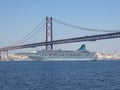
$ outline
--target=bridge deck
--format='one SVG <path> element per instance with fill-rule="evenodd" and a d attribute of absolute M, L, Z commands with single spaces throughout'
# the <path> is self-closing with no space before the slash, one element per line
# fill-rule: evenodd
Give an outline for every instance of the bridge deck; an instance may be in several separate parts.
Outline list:
<path fill-rule="evenodd" d="M 118 38 L 120 38 L 120 32 L 116 32 L 114 33 L 110 33 L 97 35 L 89 36 L 80 37 L 72 38 L 67 39 L 55 40 L 52 42 L 48 42 L 49 46 L 51 44 L 60 44 L 69 43 L 78 42 L 89 41 L 93 41 L 105 39 Z M 38 43 L 28 44 L 15 46 L 7 47 L 0 48 L 0 51 L 5 51 L 18 49 L 29 48 L 33 48 L 41 46 L 45 46 L 46 44 L 46 42 L 42 42 Z"/>

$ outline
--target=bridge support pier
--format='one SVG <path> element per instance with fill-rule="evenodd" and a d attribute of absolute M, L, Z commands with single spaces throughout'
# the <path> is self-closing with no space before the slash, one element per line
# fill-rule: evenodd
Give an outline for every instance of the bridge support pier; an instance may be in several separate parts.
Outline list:
<path fill-rule="evenodd" d="M 1 51 L 1 60 L 7 60 L 8 58 L 8 50 L 4 50 L 6 51 Z"/>

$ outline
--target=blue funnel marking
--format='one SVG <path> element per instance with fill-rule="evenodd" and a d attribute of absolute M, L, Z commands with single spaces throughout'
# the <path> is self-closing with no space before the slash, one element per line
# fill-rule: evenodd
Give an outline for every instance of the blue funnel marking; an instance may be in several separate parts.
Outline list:
<path fill-rule="evenodd" d="M 86 51 L 86 46 L 83 44 L 78 50 L 82 51 Z"/>

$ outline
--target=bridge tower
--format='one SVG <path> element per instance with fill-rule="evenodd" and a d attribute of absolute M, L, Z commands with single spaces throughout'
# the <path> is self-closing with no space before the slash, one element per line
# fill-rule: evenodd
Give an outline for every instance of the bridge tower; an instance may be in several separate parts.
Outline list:
<path fill-rule="evenodd" d="M 46 50 L 51 49 L 53 49 L 53 38 L 52 25 L 52 17 L 48 18 L 47 16 L 46 19 Z"/>

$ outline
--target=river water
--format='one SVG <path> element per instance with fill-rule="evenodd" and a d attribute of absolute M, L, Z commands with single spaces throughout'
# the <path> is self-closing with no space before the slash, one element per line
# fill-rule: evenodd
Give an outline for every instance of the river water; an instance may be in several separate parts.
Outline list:
<path fill-rule="evenodd" d="M 1 61 L 0 64 L 0 90 L 120 90 L 120 61 L 114 61 L 110 60 L 112 61 L 88 61 L 82 62 L 84 61 L 78 62 L 49 62 L 31 61 Z"/>

